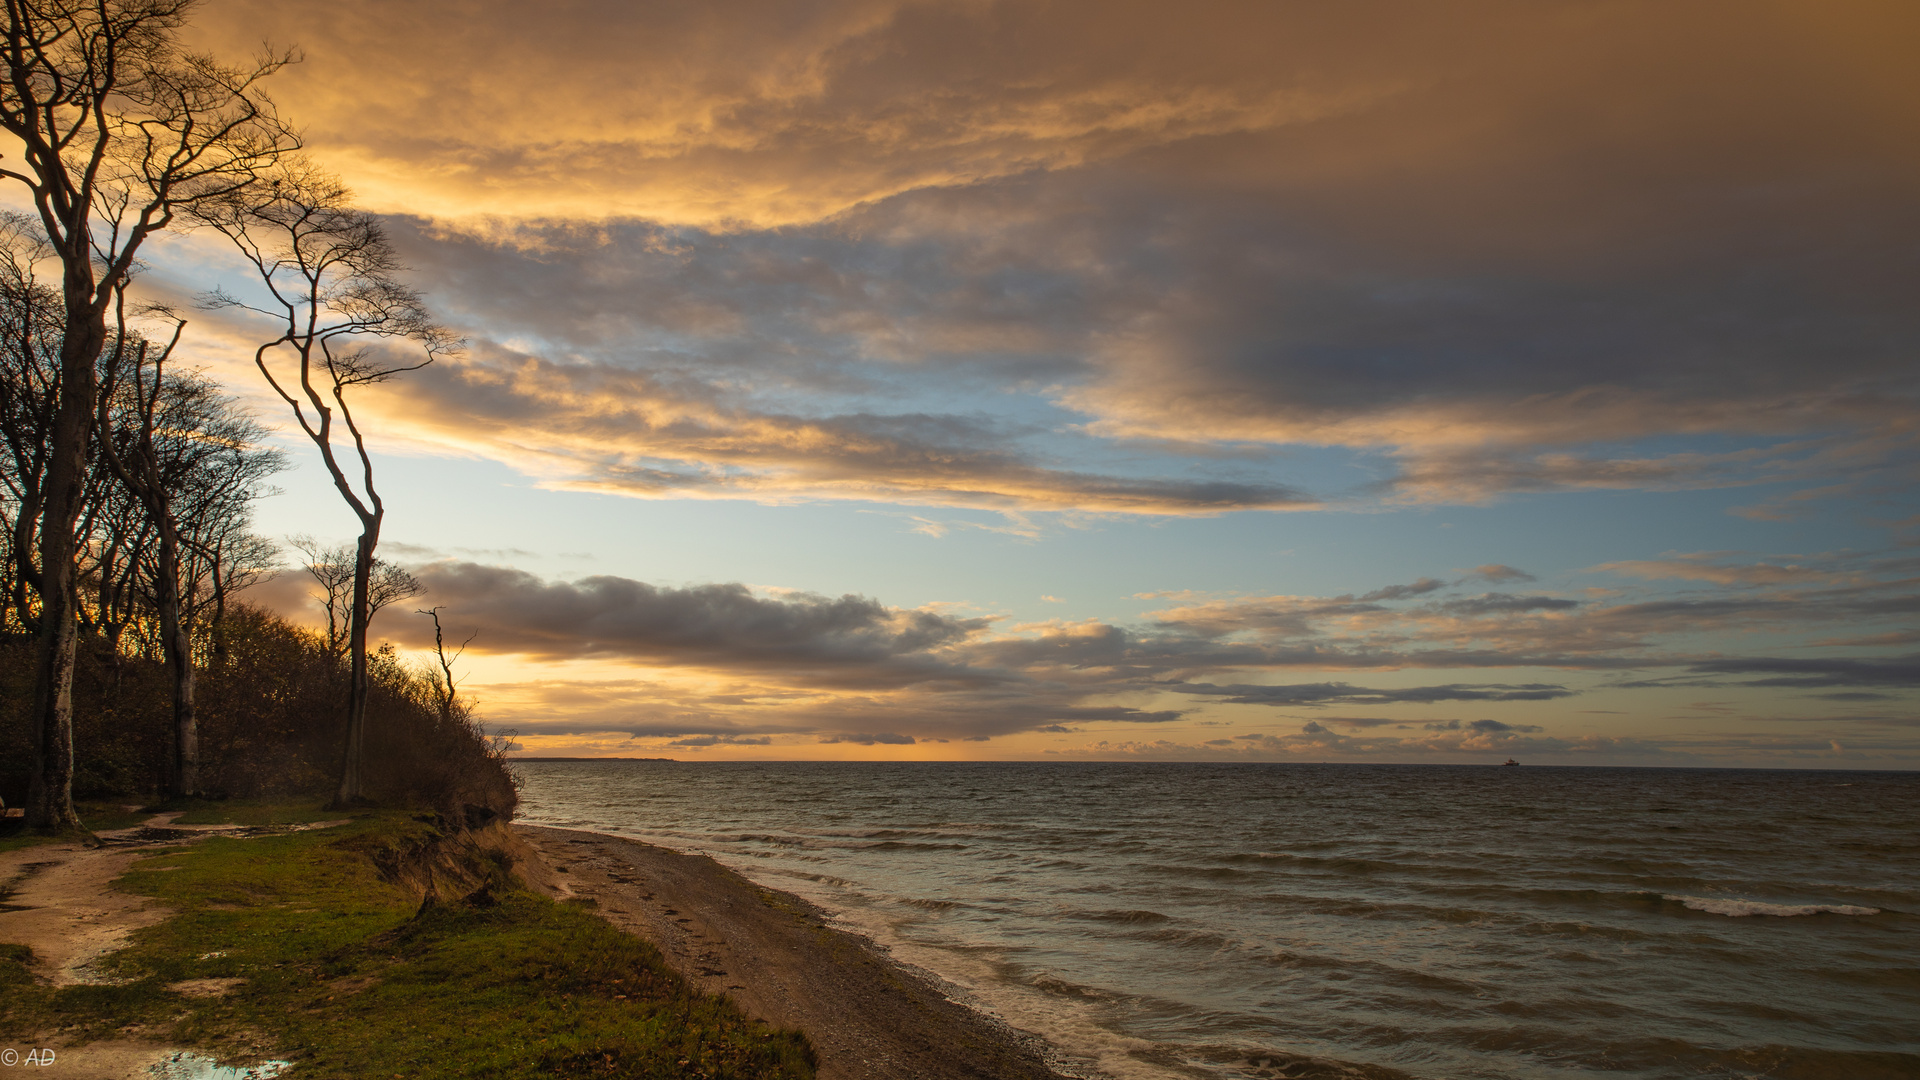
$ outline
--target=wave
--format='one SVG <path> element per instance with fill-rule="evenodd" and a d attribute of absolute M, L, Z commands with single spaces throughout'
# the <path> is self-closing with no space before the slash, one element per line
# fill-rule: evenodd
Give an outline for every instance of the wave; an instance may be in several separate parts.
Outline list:
<path fill-rule="evenodd" d="M 1778 904 L 1734 898 L 1708 898 L 1692 896 L 1663 894 L 1662 899 L 1679 903 L 1692 910 L 1732 917 L 1759 915 L 1782 917 L 1821 914 L 1832 914 L 1854 916 L 1880 915 L 1881 909 L 1857 905 L 1835 904 L 1814 904 L 1798 905 Z"/>
<path fill-rule="evenodd" d="M 1124 923 L 1129 924 L 1171 922 L 1171 917 L 1151 910 L 1135 909 L 1113 909 L 1100 911 L 1074 913 L 1075 917 L 1099 921 Z"/>

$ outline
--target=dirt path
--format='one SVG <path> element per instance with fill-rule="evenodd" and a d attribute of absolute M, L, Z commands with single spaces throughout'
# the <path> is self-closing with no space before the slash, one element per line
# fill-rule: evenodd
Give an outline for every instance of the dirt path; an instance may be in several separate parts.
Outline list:
<path fill-rule="evenodd" d="M 591 897 L 611 923 L 651 940 L 678 971 L 704 990 L 728 994 L 750 1014 L 772 1023 L 804 1030 L 820 1055 L 820 1080 L 1063 1080 L 1042 1061 L 1040 1041 L 953 1002 L 932 982 L 893 962 L 869 940 L 826 927 L 824 914 L 804 900 L 755 885 L 707 857 L 687 855 L 630 840 L 550 828 L 516 825 L 513 832 L 527 844 L 522 871 L 531 883 L 557 897 Z"/>
<path fill-rule="evenodd" d="M 173 911 L 153 905 L 149 899 L 113 890 L 109 884 L 160 841 L 128 842 L 142 830 L 101 833 L 108 846 L 88 848 L 76 841 L 32 847 L 0 855 L 0 941 L 31 946 L 39 972 L 57 986 L 107 981 L 91 965 L 102 956 L 121 947 L 133 930 L 165 920 Z M 167 830 L 177 813 L 150 818 L 141 828 L 186 834 L 172 842 L 192 838 L 188 830 Z"/>
<path fill-rule="evenodd" d="M 244 835 L 256 831 L 229 825 L 187 826 L 174 824 L 179 813 L 159 814 L 133 829 L 99 832 L 105 846 L 87 847 L 76 841 L 43 845 L 0 854 L 0 941 L 32 947 L 36 971 L 56 986 L 110 982 L 94 965 L 101 957 L 124 946 L 134 930 L 163 921 L 175 912 L 148 899 L 113 889 L 110 884 L 136 861 L 160 848 L 192 843 L 209 835 Z M 0 1066 L 6 1066 L 5 1051 L 11 1048 L 18 1057 L 52 1051 L 53 1065 L 31 1067 L 31 1075 L 49 1080 L 119 1080 L 174 1075 L 155 1071 L 181 1053 L 172 1044 L 135 1037 L 98 1040 L 76 1047 L 42 1033 L 0 1031 Z"/>

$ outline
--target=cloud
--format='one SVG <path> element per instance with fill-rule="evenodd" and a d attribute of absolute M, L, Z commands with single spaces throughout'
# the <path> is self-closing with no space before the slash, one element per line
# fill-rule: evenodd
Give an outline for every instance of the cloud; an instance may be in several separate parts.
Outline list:
<path fill-rule="evenodd" d="M 913 745 L 917 742 L 913 736 L 888 733 L 880 734 L 837 734 L 820 738 L 819 742 L 828 744 L 847 743 L 863 745 Z"/>
<path fill-rule="evenodd" d="M 1489 719 L 1476 720 L 1463 725 L 1458 719 L 1442 722 L 1429 722 L 1422 725 L 1423 729 L 1439 731 L 1457 731 L 1464 730 L 1485 733 L 1499 733 L 1510 732 L 1535 733 L 1544 730 L 1540 725 L 1512 725 Z"/>
<path fill-rule="evenodd" d="M 645 216 L 684 222 L 777 224 L 812 221 L 907 190 L 984 182 L 1037 170 L 1069 168 L 1155 146 L 1307 122 L 1349 109 L 1393 88 L 1371 75 L 1352 81 L 1263 78 L 1267 64 L 1280 62 L 1248 41 L 1275 37 L 1245 27 L 1246 12 L 1216 12 L 1206 38 L 1170 49 L 1161 13 L 1149 6 L 1107 5 L 1095 21 L 1081 8 L 995 4 L 929 5 L 898 0 L 823 0 L 802 4 L 751 3 L 726 10 L 592 2 L 547 10 L 535 22 L 498 0 L 434 0 L 400 9 L 354 0 L 321 12 L 238 0 L 202 19 L 201 35 L 231 53 L 246 53 L 262 39 L 303 42 L 309 59 L 279 79 L 278 96 L 308 127 L 308 138 L 379 206 L 454 215 Z"/>
<path fill-rule="evenodd" d="M 1843 692 L 1834 701 L 1878 710 L 1823 721 L 1858 723 L 1896 715 L 1920 682 L 1920 661 L 1910 654 L 1835 653 L 1830 634 L 1839 626 L 1874 643 L 1875 624 L 1906 625 L 1920 605 L 1912 560 L 1900 555 L 1843 553 L 1798 561 L 1819 571 L 1783 583 L 1732 576 L 1722 583 L 1662 578 L 1576 604 L 1548 595 L 1496 593 L 1451 599 L 1430 579 L 1340 596 L 1151 596 L 1171 605 L 1129 621 L 957 618 L 939 609 L 898 609 L 869 598 L 752 590 L 737 584 L 669 588 L 605 575 L 570 582 L 541 579 L 523 571 L 443 560 L 417 569 L 448 624 L 463 634 L 478 629 L 474 650 L 535 656 L 550 663 L 629 664 L 639 677 L 622 680 L 582 676 L 486 687 L 487 709 L 529 736 L 615 732 L 645 740 L 708 740 L 694 745 L 772 745 L 753 740 L 876 740 L 991 739 L 1026 731 L 1060 735 L 1145 726 L 1245 722 L 1246 711 L 1372 709 L 1369 715 L 1315 717 L 1328 732 L 1411 725 L 1420 732 L 1395 739 L 1533 737 L 1540 724 L 1527 714 L 1469 721 L 1434 717 L 1428 707 L 1456 703 L 1544 706 L 1580 695 L 1710 687 Z M 1729 630 L 1767 633 L 1823 652 L 1795 657 L 1764 649 L 1729 654 Z M 1556 668 L 1555 678 L 1450 678 L 1400 674 Z M 380 628 L 415 646 L 428 644 L 426 620 L 393 619 Z M 1733 698 L 1684 714 L 1738 719 L 1752 708 Z M 1714 564 L 1698 553 L 1673 557 L 1685 565 Z"/>
<path fill-rule="evenodd" d="M 1887 659 L 1757 657 L 1703 661 L 1689 665 L 1689 671 L 1698 674 L 1731 675 L 1762 675 L 1767 677 L 1744 680 L 1734 685 L 1789 688 L 1810 688 L 1844 686 L 1920 687 L 1920 653 Z"/>
<path fill-rule="evenodd" d="M 446 362 L 412 374 L 408 385 L 389 387 L 370 405 L 387 429 L 422 444 L 501 460 L 561 488 L 646 497 L 716 497 L 777 501 L 797 498 L 875 500 L 910 505 L 964 506 L 1016 513 L 1039 510 L 1190 516 L 1251 509 L 1294 510 L 1319 506 L 1318 499 L 1283 484 L 1200 477 L 1125 475 L 1058 467 L 1018 448 L 1019 434 L 986 417 L 944 414 L 851 412 L 823 415 L 770 412 L 730 399 L 709 381 L 603 363 L 556 363 L 514 354 L 482 340 L 465 363 Z M 951 526 L 928 521 L 922 528 L 937 536 Z"/>
<path fill-rule="evenodd" d="M 1493 584 L 1508 584 L 1520 582 L 1532 582 L 1537 580 L 1534 576 L 1516 568 L 1501 564 L 1486 564 L 1466 572 L 1467 576 L 1486 581 Z"/>
<path fill-rule="evenodd" d="M 1167 687 L 1182 693 L 1219 697 L 1229 703 L 1283 706 L 1311 706 L 1334 703 L 1375 704 L 1453 701 L 1545 701 L 1571 696 L 1577 692 L 1557 684 L 1489 685 L 1464 685 L 1460 684 L 1384 689 L 1370 689 L 1339 683 L 1287 684 L 1240 684 L 1220 686 L 1210 684 L 1174 683 Z"/>
<path fill-rule="evenodd" d="M 699 750 L 715 746 L 766 746 L 771 744 L 771 738 L 766 736 L 755 737 L 726 734 L 708 734 L 675 739 L 665 744 L 667 747 Z"/>
<path fill-rule="evenodd" d="M 1399 600 L 1422 595 L 1448 587 L 1448 583 L 1437 579 L 1424 577 L 1411 584 L 1386 586 L 1358 597 L 1361 602 L 1370 602 L 1384 600 Z"/>
<path fill-rule="evenodd" d="M 497 0 L 306 6 L 234 0 L 200 14 L 200 39 L 231 55 L 267 36 L 307 47 L 275 91 L 319 155 L 387 216 L 434 303 L 476 343 L 471 360 L 420 375 L 381 417 L 390 433 L 521 467 L 553 484 L 645 496 L 880 499 L 918 506 L 1169 515 L 1489 500 L 1520 492 L 1765 486 L 1760 514 L 1907 486 L 1920 465 L 1920 386 L 1910 361 L 1920 337 L 1906 282 L 1920 231 L 1912 190 L 1920 150 L 1885 133 L 1910 128 L 1919 94 L 1896 12 L 1867 2 L 1776 5 L 1757 17 L 1740 3 L 1586 5 L 1579 16 L 1509 4 L 1198 5 L 1172 24 L 1154 4 L 838 1 L 715 9 L 589 2 L 544 11 L 534 26 Z M 1374 480 L 1336 489 L 1280 450 L 1330 447 Z"/>
<path fill-rule="evenodd" d="M 1654 560 L 1632 560 L 1606 563 L 1590 568 L 1598 572 L 1610 572 L 1651 580 L 1668 579 L 1694 580 L 1723 585 L 1774 585 L 1812 583 L 1835 583 L 1846 580 L 1831 567 L 1766 563 L 1729 563 L 1721 553 L 1701 553 L 1693 556 Z"/>
<path fill-rule="evenodd" d="M 814 673 L 838 685 L 900 685 L 939 680 L 978 681 L 989 677 L 940 658 L 942 650 L 984 630 L 989 620 L 955 619 L 928 611 L 904 612 L 852 594 L 834 599 L 801 593 L 775 598 L 760 597 L 738 584 L 666 588 L 615 576 L 592 576 L 568 583 L 543 580 L 526 571 L 444 560 L 418 568 L 416 575 L 451 622 L 476 635 L 474 648 L 547 657 L 615 656 L 635 661 L 748 665 Z M 423 628 L 412 621 L 391 624 L 402 641 L 421 647 L 428 643 Z"/>

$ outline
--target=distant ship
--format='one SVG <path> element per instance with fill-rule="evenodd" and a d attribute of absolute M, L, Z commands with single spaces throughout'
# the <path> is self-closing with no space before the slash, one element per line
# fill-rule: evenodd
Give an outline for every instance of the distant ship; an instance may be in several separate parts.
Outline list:
<path fill-rule="evenodd" d="M 1508 766 L 1518 766 L 1520 763 L 1510 757 L 1503 765 L 1503 767 Z"/>

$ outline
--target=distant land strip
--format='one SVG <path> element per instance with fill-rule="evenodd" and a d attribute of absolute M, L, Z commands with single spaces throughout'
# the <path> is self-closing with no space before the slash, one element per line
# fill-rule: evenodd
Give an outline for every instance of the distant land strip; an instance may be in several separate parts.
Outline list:
<path fill-rule="evenodd" d="M 516 756 L 506 759 L 511 762 L 586 762 L 609 761 L 668 762 L 674 762 L 679 759 L 664 757 L 585 757 L 563 756 Z"/>

